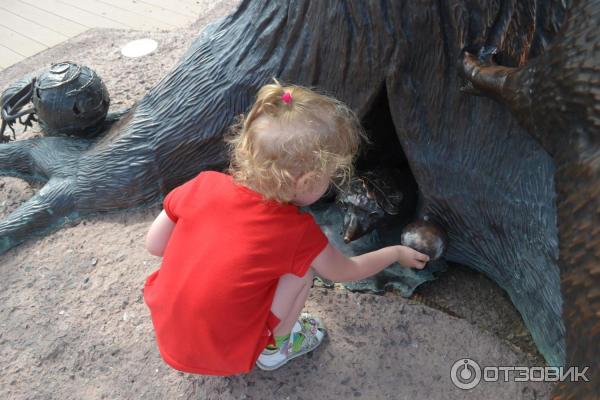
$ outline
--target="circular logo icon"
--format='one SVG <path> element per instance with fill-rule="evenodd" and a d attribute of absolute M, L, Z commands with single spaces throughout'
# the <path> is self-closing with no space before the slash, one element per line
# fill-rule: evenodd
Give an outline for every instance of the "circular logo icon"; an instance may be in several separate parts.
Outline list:
<path fill-rule="evenodd" d="M 481 369 L 477 362 L 468 358 L 464 358 L 455 362 L 452 367 L 450 373 L 453 384 L 457 387 L 464 390 L 470 390 L 477 386 L 481 379 Z"/>

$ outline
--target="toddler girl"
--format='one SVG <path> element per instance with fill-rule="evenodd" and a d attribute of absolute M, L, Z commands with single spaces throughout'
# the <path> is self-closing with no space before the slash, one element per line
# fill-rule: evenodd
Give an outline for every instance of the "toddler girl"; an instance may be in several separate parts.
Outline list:
<path fill-rule="evenodd" d="M 249 372 L 255 364 L 266 370 L 276 369 L 291 359 L 315 349 L 321 342 L 325 333 L 322 322 L 316 317 L 301 313 L 313 281 L 313 271 L 325 278 L 335 281 L 359 280 L 375 274 L 396 261 L 407 267 L 423 268 L 429 257 L 405 246 L 392 246 L 358 256 L 348 258 L 330 244 L 310 214 L 301 212 L 298 207 L 312 204 L 324 194 L 333 180 L 341 186 L 349 179 L 362 134 L 358 119 L 348 107 L 334 99 L 299 86 L 282 86 L 277 81 L 261 88 L 255 103 L 229 139 L 231 158 L 228 174 L 206 171 L 171 191 L 164 200 L 164 209 L 152 224 L 146 239 L 148 252 L 163 257 L 161 268 L 148 276 L 144 289 L 144 298 L 150 309 L 160 352 L 164 360 L 175 369 L 198 374 L 227 375 Z"/>

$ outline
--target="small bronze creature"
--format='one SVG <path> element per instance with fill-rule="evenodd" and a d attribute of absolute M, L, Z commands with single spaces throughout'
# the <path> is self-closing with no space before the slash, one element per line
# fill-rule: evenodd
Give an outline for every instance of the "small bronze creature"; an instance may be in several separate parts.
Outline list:
<path fill-rule="evenodd" d="M 90 68 L 70 62 L 60 62 L 38 72 L 27 76 L 11 84 L 2 94 L 0 98 L 2 123 L 0 130 L 0 141 L 5 142 L 11 139 L 3 134 L 7 126 L 15 133 L 12 125 L 18 121 L 27 127 L 34 121 L 38 120 L 42 129 L 47 135 L 54 136 L 59 135 L 76 136 L 88 138 L 96 135 L 103 130 L 103 123 L 107 115 L 110 101 L 108 92 L 100 77 Z M 30 101 L 34 104 L 27 109 L 22 110 Z M 25 121 L 20 119 L 26 116 Z"/>
<path fill-rule="evenodd" d="M 414 212 L 416 204 L 416 185 L 408 169 L 403 170 L 391 169 L 379 169 L 366 172 L 354 178 L 351 182 L 349 191 L 338 196 L 337 201 L 341 209 L 345 212 L 343 226 L 343 235 L 345 244 L 355 240 L 377 228 L 394 224 L 400 224 L 403 220 Z"/>

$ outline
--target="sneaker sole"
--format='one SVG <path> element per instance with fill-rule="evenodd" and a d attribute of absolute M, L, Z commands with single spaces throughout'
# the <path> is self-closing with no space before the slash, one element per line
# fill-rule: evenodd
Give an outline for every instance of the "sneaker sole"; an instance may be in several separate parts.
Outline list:
<path fill-rule="evenodd" d="M 317 348 L 321 344 L 324 339 L 326 335 L 326 331 L 324 331 L 324 335 L 322 340 L 318 342 L 312 347 L 306 349 L 291 356 L 287 358 L 282 362 L 273 366 L 269 366 L 262 364 L 258 359 L 255 364 L 262 370 L 268 371 L 272 371 L 277 369 L 283 366 L 288 362 L 300 356 L 310 352 Z"/>

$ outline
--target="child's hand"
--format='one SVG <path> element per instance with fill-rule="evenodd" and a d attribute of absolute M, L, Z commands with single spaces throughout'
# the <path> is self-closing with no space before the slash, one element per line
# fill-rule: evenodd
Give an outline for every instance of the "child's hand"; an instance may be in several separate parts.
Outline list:
<path fill-rule="evenodd" d="M 402 266 L 419 269 L 423 269 L 425 266 L 427 261 L 429 261 L 429 256 L 425 254 L 419 252 L 407 246 L 399 245 L 399 252 L 400 254 L 397 262 L 401 264 Z"/>

